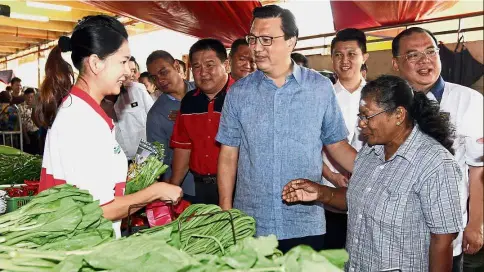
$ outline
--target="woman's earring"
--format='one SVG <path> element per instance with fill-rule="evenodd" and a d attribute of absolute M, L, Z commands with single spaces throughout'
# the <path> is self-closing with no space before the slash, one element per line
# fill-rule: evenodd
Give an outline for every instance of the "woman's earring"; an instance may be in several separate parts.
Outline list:
<path fill-rule="evenodd" d="M 397 122 L 396 125 L 399 126 L 400 126 L 401 122 Z"/>

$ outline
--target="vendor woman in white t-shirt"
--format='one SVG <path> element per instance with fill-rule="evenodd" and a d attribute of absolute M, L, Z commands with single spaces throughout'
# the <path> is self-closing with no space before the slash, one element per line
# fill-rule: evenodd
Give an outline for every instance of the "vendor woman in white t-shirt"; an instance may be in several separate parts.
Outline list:
<path fill-rule="evenodd" d="M 115 139 L 115 132 L 113 120 L 109 118 L 99 105 L 105 96 L 119 94 L 121 85 L 131 73 L 128 64 L 130 56 L 127 31 L 119 21 L 112 17 L 100 15 L 86 17 L 75 27 L 71 38 L 61 37 L 58 44 L 49 55 L 46 65 L 46 77 L 40 89 L 39 103 L 35 110 L 34 119 L 44 127 L 49 127 L 46 140 L 40 188 L 42 190 L 64 183 L 72 184 L 79 188 L 88 190 L 101 203 L 105 218 L 114 221 L 113 227 L 119 237 L 119 220 L 127 216 L 129 205 L 145 203 L 160 199 L 177 202 L 183 194 L 181 188 L 167 183 L 156 183 L 148 188 L 133 194 L 125 196 L 123 194 L 128 168 L 126 156 Z M 73 87 L 74 77 L 71 66 L 62 59 L 61 52 L 72 51 L 71 58 L 74 65 L 79 71 L 79 75 Z"/>

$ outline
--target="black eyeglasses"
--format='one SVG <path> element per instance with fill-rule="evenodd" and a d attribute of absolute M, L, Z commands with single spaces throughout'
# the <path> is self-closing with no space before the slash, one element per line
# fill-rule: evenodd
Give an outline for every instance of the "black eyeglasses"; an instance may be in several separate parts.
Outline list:
<path fill-rule="evenodd" d="M 361 113 L 357 114 L 358 117 L 360 121 L 361 121 L 366 125 L 367 125 L 370 119 L 385 112 L 395 109 L 393 108 L 389 108 L 384 110 L 369 116 L 362 115 Z"/>
<path fill-rule="evenodd" d="M 271 46 L 273 42 L 273 39 L 284 37 L 284 35 L 274 37 L 268 36 L 263 36 L 247 35 L 246 38 L 247 43 L 250 45 L 255 45 L 258 39 L 262 46 Z"/>

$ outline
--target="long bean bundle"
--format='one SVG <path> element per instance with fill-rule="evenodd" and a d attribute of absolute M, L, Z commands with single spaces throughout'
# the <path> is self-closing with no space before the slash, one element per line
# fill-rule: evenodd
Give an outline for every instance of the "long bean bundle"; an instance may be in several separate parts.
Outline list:
<path fill-rule="evenodd" d="M 222 212 L 221 208 L 215 205 L 195 204 L 190 206 L 181 214 L 179 218 L 166 225 L 145 230 L 143 233 L 148 234 L 169 228 L 172 230 L 170 244 L 190 254 L 198 254 L 203 253 L 207 254 L 224 255 L 227 250 L 233 246 L 239 241 L 247 237 L 252 237 L 255 233 L 255 220 L 251 217 L 236 209 L 232 209 L 226 212 Z M 231 220 L 233 220 L 233 231 Z"/>

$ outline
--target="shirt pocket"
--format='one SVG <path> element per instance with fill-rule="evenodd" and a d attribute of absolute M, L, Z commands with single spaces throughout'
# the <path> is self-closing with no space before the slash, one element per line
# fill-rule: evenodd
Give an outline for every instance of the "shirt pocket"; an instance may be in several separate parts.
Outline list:
<path fill-rule="evenodd" d="M 370 215 L 372 220 L 383 228 L 383 231 L 387 230 L 387 231 L 391 232 L 395 231 L 395 228 L 399 228 L 403 226 L 405 221 L 406 209 L 408 209 L 409 192 L 393 192 L 387 189 L 383 189 L 379 193 L 374 195 L 374 201 L 373 199 L 374 206 Z"/>

